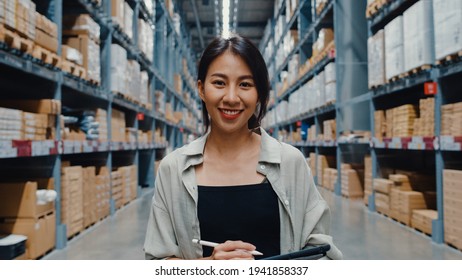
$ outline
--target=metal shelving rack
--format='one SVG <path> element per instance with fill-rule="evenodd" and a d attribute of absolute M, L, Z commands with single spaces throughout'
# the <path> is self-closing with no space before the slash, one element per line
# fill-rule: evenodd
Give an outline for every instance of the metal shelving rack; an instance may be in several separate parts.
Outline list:
<path fill-rule="evenodd" d="M 295 54 L 299 54 L 301 63 L 312 56 L 312 44 L 317 40 L 317 33 L 321 28 L 328 27 L 334 29 L 335 46 L 343 46 L 329 53 L 277 98 L 269 108 L 270 110 L 276 107 L 282 100 L 286 100 L 297 90 L 324 70 L 325 66 L 331 62 L 336 62 L 336 102 L 332 104 L 327 104 L 286 121 L 280 121 L 276 120 L 276 124 L 267 128 L 276 139 L 280 129 L 285 128 L 291 133 L 297 125 L 315 125 L 319 134 L 324 120 L 335 119 L 337 124 L 337 141 L 304 141 L 290 144 L 300 148 L 305 155 L 311 151 L 317 155 L 324 154 L 335 155 L 337 159 L 337 170 L 339 170 L 342 162 L 357 160 L 351 157 L 351 150 L 366 153 L 369 142 L 339 140 L 341 131 L 364 130 L 369 130 L 369 110 L 367 84 L 367 38 L 366 21 L 363 11 L 365 11 L 365 3 L 357 3 L 357 1 L 342 1 L 334 0 L 328 1 L 320 13 L 316 14 L 316 2 L 311 0 L 300 0 L 292 16 L 283 30 L 286 32 L 296 26 L 300 40 L 279 68 L 274 70 L 275 54 L 283 39 L 275 39 L 273 55 L 268 63 L 269 71 L 274 71 L 272 85 L 274 89 L 280 73 L 287 69 L 290 58 Z M 260 46 L 261 51 L 274 36 L 274 26 L 280 16 L 284 14 L 287 1 L 282 1 L 281 7 L 271 22 L 272 24 L 268 29 L 271 33 Z M 339 176 L 335 188 L 335 193 L 341 195 L 341 176 Z M 353 84 L 349 75 L 354 76 L 356 80 Z M 315 182 L 319 182 L 316 175 Z M 358 121 L 361 117 L 364 120 Z M 356 32 L 351 32 L 354 28 Z"/>
<path fill-rule="evenodd" d="M 142 70 L 148 71 L 150 87 L 150 99 L 154 101 L 154 90 L 160 90 L 164 92 L 166 100 L 171 101 L 174 110 L 188 109 L 199 120 L 197 109 L 198 98 L 197 94 L 184 75 L 180 63 L 182 58 L 186 58 L 190 73 L 195 74 L 192 52 L 187 47 L 187 34 L 177 34 L 164 1 L 156 0 L 154 10 L 150 12 L 141 0 L 126 0 L 134 11 L 134 23 L 139 18 L 147 20 L 155 30 L 154 53 L 154 61 L 150 62 L 138 47 L 137 40 L 131 40 L 111 21 L 111 0 L 103 0 L 100 7 L 94 0 L 77 0 L 70 2 L 61 0 L 37 1 L 37 9 L 57 24 L 59 43 L 61 47 L 62 27 L 62 16 L 70 9 L 79 9 L 75 13 L 88 13 L 100 25 L 101 31 L 100 43 L 101 65 L 101 86 L 95 85 L 65 73 L 57 68 L 39 63 L 30 56 L 8 48 L 0 48 L 1 91 L 4 99 L 10 96 L 34 99 L 48 98 L 60 100 L 62 104 L 72 108 L 101 109 L 107 110 L 108 142 L 90 141 L 63 141 L 59 132 L 54 140 L 43 141 L 18 141 L 16 154 L 2 154 L 0 161 L 2 173 L 20 177 L 23 171 L 32 176 L 41 177 L 46 176 L 53 177 L 58 195 L 56 202 L 56 248 L 61 249 L 67 245 L 66 225 L 61 224 L 61 162 L 65 160 L 84 157 L 112 170 L 113 165 L 129 163 L 138 165 L 138 186 L 154 187 L 154 164 L 157 158 L 163 157 L 168 151 L 183 145 L 183 132 L 198 135 L 198 127 L 186 127 L 183 122 L 175 124 L 167 120 L 156 112 L 154 107 L 149 109 L 125 98 L 116 95 L 110 91 L 111 79 L 110 71 L 111 45 L 114 41 L 126 49 L 129 57 L 139 62 Z M 167 138 L 168 143 L 157 143 L 154 138 L 148 143 L 133 142 L 132 143 L 111 142 L 111 111 L 113 107 L 125 113 L 128 126 L 152 132 L 159 127 Z M 173 73 L 181 73 L 186 85 L 184 89 L 192 98 L 193 104 L 186 103 L 182 96 L 173 88 Z M 139 24 L 133 24 L 133 35 L 137 38 Z M 111 216 L 115 211 L 114 201 L 111 197 Z M 60 122 L 57 120 L 56 131 L 61 131 Z M 59 46 L 58 54 L 62 51 Z"/>

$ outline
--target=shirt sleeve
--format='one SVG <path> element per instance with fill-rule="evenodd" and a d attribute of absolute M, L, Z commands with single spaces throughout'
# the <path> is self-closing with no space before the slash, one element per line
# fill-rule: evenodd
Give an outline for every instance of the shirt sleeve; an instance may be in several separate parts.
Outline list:
<path fill-rule="evenodd" d="M 168 188 L 165 178 L 168 178 L 168 167 L 161 164 L 159 167 L 159 171 L 156 179 L 154 195 L 152 201 L 150 214 L 148 222 L 145 242 L 144 246 L 145 256 L 146 259 L 164 259 L 170 257 L 180 257 L 180 251 L 177 242 L 174 227 L 170 214 L 168 210 L 165 189 Z"/>
<path fill-rule="evenodd" d="M 330 259 L 342 259 L 343 257 L 341 252 L 334 244 L 332 236 L 329 235 L 331 218 L 329 207 L 318 191 L 314 183 L 314 181 L 309 168 L 305 162 L 306 170 L 306 175 L 305 180 L 309 186 L 308 199 L 308 204 L 309 206 L 304 216 L 304 222 L 302 230 L 302 235 L 305 239 L 305 246 L 312 245 L 328 244 L 332 247 L 327 253 L 327 257 Z"/>

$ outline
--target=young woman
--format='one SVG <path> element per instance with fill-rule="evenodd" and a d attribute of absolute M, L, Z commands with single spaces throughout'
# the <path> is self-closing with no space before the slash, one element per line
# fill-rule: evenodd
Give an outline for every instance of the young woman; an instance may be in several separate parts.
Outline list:
<path fill-rule="evenodd" d="M 266 112 L 266 107 L 269 96 L 269 80 L 266 65 L 258 49 L 247 39 L 237 36 L 228 39 L 220 38 L 213 40 L 205 50 L 199 63 L 197 87 L 201 99 L 206 134 L 193 142 L 167 155 L 161 162 L 156 179 L 155 189 L 144 248 L 147 259 L 167 259 L 171 258 L 194 259 L 254 259 L 253 250 L 258 250 L 265 257 L 299 250 L 308 245 L 329 243 L 331 248 L 327 256 L 332 259 L 342 259 L 342 253 L 335 247 L 329 234 L 330 214 L 328 206 L 316 189 L 310 170 L 301 152 L 292 146 L 280 142 L 269 136 L 259 125 Z M 191 239 L 199 239 L 220 243 L 213 248 L 194 243 Z"/>

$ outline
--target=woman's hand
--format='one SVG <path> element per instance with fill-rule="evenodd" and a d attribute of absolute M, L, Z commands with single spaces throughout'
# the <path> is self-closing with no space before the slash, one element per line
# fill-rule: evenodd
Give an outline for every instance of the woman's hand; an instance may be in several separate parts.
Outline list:
<path fill-rule="evenodd" d="M 254 256 L 250 252 L 256 249 L 255 245 L 241 241 L 227 241 L 224 243 L 222 243 L 215 247 L 211 256 L 210 257 L 211 260 L 254 260 Z"/>

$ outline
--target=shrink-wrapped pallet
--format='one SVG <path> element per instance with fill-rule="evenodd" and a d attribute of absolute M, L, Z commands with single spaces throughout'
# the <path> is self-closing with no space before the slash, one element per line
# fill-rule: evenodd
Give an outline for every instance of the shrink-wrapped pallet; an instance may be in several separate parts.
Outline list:
<path fill-rule="evenodd" d="M 404 43 L 403 24 L 403 20 L 402 16 L 398 16 L 388 24 L 385 27 L 385 67 L 386 79 L 389 80 L 403 73 L 404 71 Z"/>
<path fill-rule="evenodd" d="M 434 38 L 433 21 L 432 19 L 433 15 L 432 0 L 420 0 L 403 13 L 404 43 L 404 71 L 408 71 L 424 65 L 431 65 L 434 61 Z"/>

